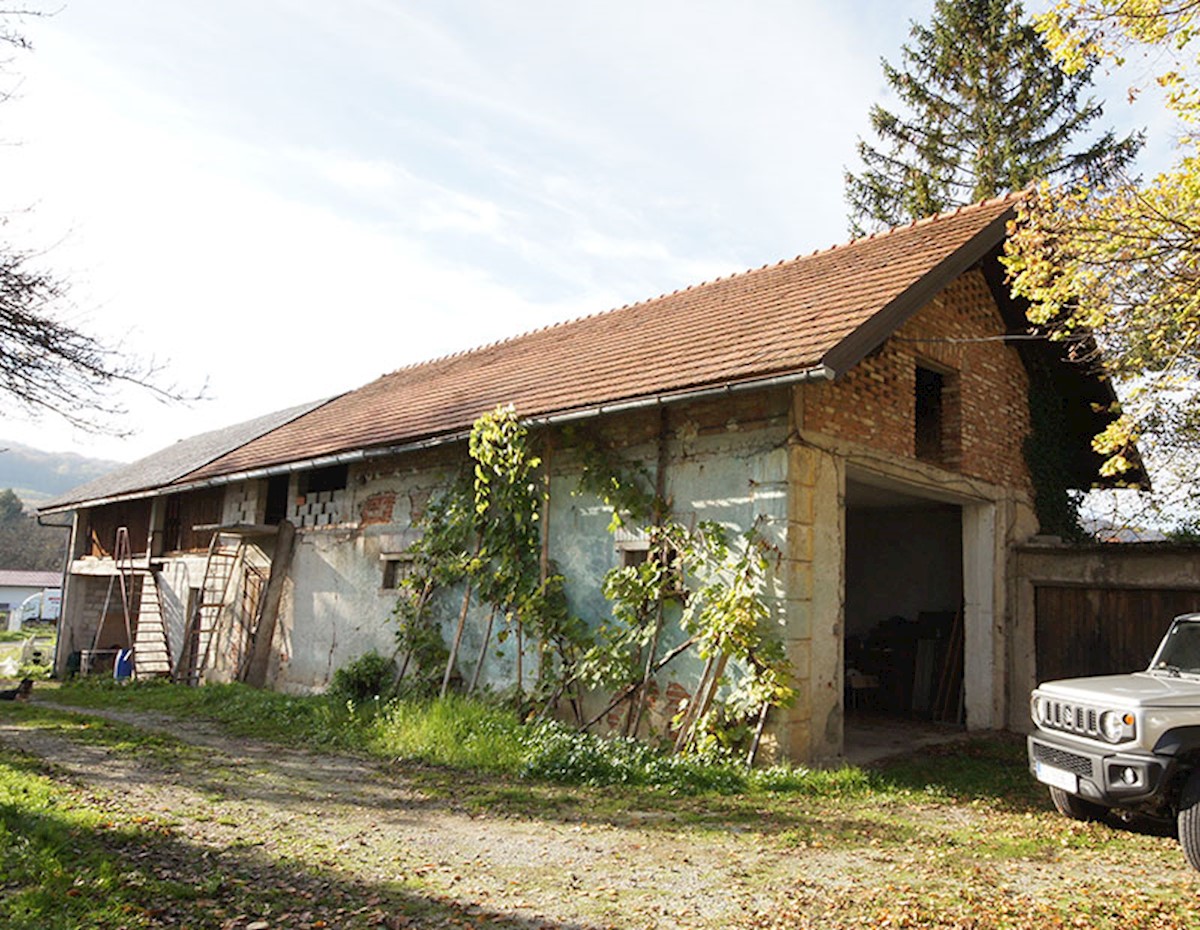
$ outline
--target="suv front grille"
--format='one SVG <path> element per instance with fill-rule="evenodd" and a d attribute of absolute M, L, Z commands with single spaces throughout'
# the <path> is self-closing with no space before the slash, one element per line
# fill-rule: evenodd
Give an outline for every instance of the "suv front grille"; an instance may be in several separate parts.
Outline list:
<path fill-rule="evenodd" d="M 1038 722 L 1043 726 L 1048 728 L 1095 738 L 1101 738 L 1099 727 L 1100 711 L 1094 708 L 1065 701 L 1042 698 L 1042 717 Z"/>
<path fill-rule="evenodd" d="M 1064 750 L 1035 741 L 1033 745 L 1033 754 L 1035 759 L 1055 768 L 1070 772 L 1082 777 L 1091 778 L 1093 774 L 1091 759 L 1085 756 Z"/>

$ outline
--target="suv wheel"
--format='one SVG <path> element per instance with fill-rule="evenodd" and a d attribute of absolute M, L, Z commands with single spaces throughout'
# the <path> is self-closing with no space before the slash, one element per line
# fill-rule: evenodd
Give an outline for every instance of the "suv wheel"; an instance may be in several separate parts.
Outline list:
<path fill-rule="evenodd" d="M 1105 819 L 1109 809 L 1100 804 L 1085 799 L 1056 787 L 1050 787 L 1049 792 L 1055 808 L 1059 813 L 1072 819 L 1082 821 L 1101 821 Z M 1197 806 L 1198 831 L 1200 831 L 1200 805 Z M 1197 850 L 1200 851 L 1200 832 L 1197 832 L 1198 841 Z M 1200 782 L 1197 789 L 1200 791 Z"/>
<path fill-rule="evenodd" d="M 1178 838 L 1187 860 L 1193 869 L 1200 870 L 1200 769 L 1196 769 L 1188 777 L 1181 792 L 1177 822 Z"/>

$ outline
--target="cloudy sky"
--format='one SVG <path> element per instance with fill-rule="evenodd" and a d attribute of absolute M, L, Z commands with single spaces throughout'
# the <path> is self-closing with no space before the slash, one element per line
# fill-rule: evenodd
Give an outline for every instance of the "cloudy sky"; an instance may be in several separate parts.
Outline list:
<path fill-rule="evenodd" d="M 7 64 L 13 98 L 0 105 L 0 196 L 8 240 L 36 250 L 71 285 L 72 323 L 166 366 L 161 379 L 208 395 L 191 406 L 164 406 L 141 394 L 129 396 L 126 439 L 83 435 L 49 417 L 33 425 L 3 409 L 0 439 L 128 461 L 193 434 L 355 387 L 397 367 L 834 244 L 848 238 L 841 183 L 872 102 L 886 100 L 878 60 L 897 61 L 911 19 L 926 20 L 932 0 L 756 0 L 737 4 L 712 0 L 439 0 L 434 4 L 399 0 L 68 0 L 54 15 L 17 24 L 35 47 Z M 1109 107 L 1111 122 L 1125 127 L 1143 124 L 1116 92 Z"/>

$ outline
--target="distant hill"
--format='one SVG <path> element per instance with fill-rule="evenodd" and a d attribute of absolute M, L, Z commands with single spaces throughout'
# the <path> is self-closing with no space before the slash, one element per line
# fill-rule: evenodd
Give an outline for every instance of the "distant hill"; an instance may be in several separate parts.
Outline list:
<path fill-rule="evenodd" d="M 71 453 L 44 452 L 16 442 L 0 439 L 0 489 L 11 488 L 28 507 L 32 507 L 113 470 L 127 463 L 86 457 Z"/>

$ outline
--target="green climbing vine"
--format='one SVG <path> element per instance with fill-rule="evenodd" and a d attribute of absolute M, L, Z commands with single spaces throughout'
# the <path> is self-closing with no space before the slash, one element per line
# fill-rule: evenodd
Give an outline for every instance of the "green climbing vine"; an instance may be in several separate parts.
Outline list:
<path fill-rule="evenodd" d="M 1023 451 L 1034 489 L 1034 507 L 1042 533 L 1057 535 L 1068 541 L 1082 541 L 1089 538 L 1080 523 L 1080 511 L 1084 492 L 1073 489 L 1068 458 L 1068 444 L 1062 440 L 1067 433 L 1065 399 L 1055 388 L 1050 372 L 1044 361 L 1034 360 L 1030 367 L 1031 374 L 1029 395 L 1030 431 L 1024 442 Z"/>
<path fill-rule="evenodd" d="M 542 571 L 540 527 L 543 496 L 537 480 L 541 459 L 533 452 L 528 432 L 511 407 L 500 407 L 476 420 L 468 441 L 471 468 L 462 472 L 430 505 L 418 526 L 420 537 L 409 549 L 410 565 L 396 608 L 397 636 L 402 653 L 425 656 L 424 669 L 436 654 L 428 645 L 435 638 L 441 644 L 441 632 L 430 611 L 433 602 L 453 588 L 461 588 L 455 631 L 448 647 L 442 644 L 440 693 L 445 694 L 456 677 L 465 626 L 472 604 L 483 605 L 489 619 L 466 691 L 472 691 L 478 682 L 497 620 L 496 640 L 502 643 L 512 636 L 516 638 L 517 700 L 524 698 L 526 633 L 540 644 L 534 678 L 534 699 L 542 688 L 555 693 L 554 671 L 572 663 L 581 624 L 569 616 L 562 593 L 562 577 Z"/>
<path fill-rule="evenodd" d="M 792 672 L 781 641 L 771 630 L 772 613 L 766 597 L 769 572 L 781 555 L 764 534 L 762 517 L 736 539 L 720 523 L 703 522 L 692 529 L 670 518 L 671 502 L 649 489 L 650 477 L 641 467 L 630 467 L 592 436 L 577 445 L 582 461 L 580 491 L 596 494 L 613 513 L 610 531 L 650 518 L 655 522 L 644 527 L 648 540 L 647 559 L 634 565 L 616 566 L 605 575 L 602 592 L 612 605 L 612 617 L 598 629 L 594 645 L 585 658 L 583 675 L 590 685 L 619 689 L 617 699 L 628 703 L 623 725 L 627 735 L 638 732 L 651 677 L 663 664 L 679 654 L 678 648 L 659 655 L 665 615 L 677 611 L 680 628 L 706 665 L 693 694 L 673 720 L 677 751 L 725 752 L 748 747 L 752 755 L 769 709 L 793 701 Z"/>
<path fill-rule="evenodd" d="M 526 712 L 547 714 L 568 699 L 580 723 L 589 726 L 621 705 L 624 732 L 640 733 L 655 674 L 680 654 L 693 649 L 705 663 L 694 694 L 673 720 L 677 750 L 707 752 L 743 748 L 750 730 L 759 735 L 768 709 L 792 701 L 791 672 L 781 643 L 772 630 L 772 614 L 766 595 L 769 575 L 778 553 L 765 536 L 761 520 L 738 537 L 714 522 L 689 527 L 671 517 L 671 505 L 643 467 L 629 464 L 591 433 L 565 435 L 580 465 L 576 493 L 598 497 L 611 512 L 610 531 L 632 527 L 646 533 L 645 559 L 610 569 L 601 586 L 612 616 L 600 624 L 588 624 L 569 612 L 561 574 L 551 571 L 542 546 L 542 514 L 547 495 L 538 474 L 542 464 L 527 430 L 510 407 L 497 409 L 476 421 L 468 443 L 471 466 L 431 503 L 418 526 L 421 534 L 408 553 L 411 561 L 395 611 L 402 676 L 410 661 L 428 687 L 435 685 L 434 669 L 442 663 L 441 693 L 453 685 L 464 627 L 471 605 L 483 606 L 489 619 L 467 691 L 476 686 L 495 620 L 501 624 L 495 638 L 517 637 L 517 697 Z M 447 647 L 433 618 L 432 604 L 459 590 L 455 634 Z M 583 687 L 616 694 L 606 709 L 585 723 L 580 712 Z M 526 651 L 525 636 L 536 642 L 537 663 L 527 691 L 521 666 Z M 668 624 L 676 625 L 680 633 L 667 635 Z"/>
<path fill-rule="evenodd" d="M 579 462 L 579 473 L 573 495 L 589 494 L 598 498 L 612 513 L 609 529 L 610 533 L 629 523 L 645 522 L 665 512 L 667 505 L 651 489 L 654 483 L 644 466 L 627 462 L 610 447 L 599 439 L 593 431 L 584 431 L 569 427 L 564 432 L 564 438 L 575 452 Z"/>
<path fill-rule="evenodd" d="M 723 700 L 717 701 L 705 694 L 703 678 L 697 694 L 675 720 L 678 731 L 677 747 L 685 747 L 690 740 L 701 753 L 739 748 L 749 734 L 749 721 L 763 720 L 771 707 L 789 705 L 794 699 L 793 674 L 781 640 L 770 633 L 771 611 L 764 597 L 770 569 L 779 563 L 780 552 L 763 534 L 761 517 L 734 544 L 725 527 L 715 523 L 702 523 L 683 543 L 684 562 L 701 582 L 680 620 L 683 628 L 697 639 L 699 654 L 715 666 L 735 659 L 740 669 Z M 714 697 L 721 673 L 712 672 L 716 679 L 708 687 Z M 754 740 L 762 733 L 759 725 Z"/>

